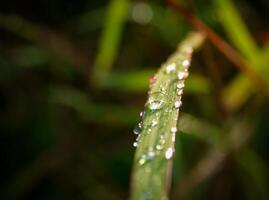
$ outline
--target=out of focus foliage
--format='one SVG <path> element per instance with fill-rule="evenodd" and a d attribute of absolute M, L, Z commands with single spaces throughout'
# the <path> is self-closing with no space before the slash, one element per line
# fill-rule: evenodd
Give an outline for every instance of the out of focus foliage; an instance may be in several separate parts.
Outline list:
<path fill-rule="evenodd" d="M 139 1 L 119 0 L 99 1 L 45 0 L 35 1 L 3 0 L 0 7 L 0 127 L 1 154 L 0 181 L 1 185 L 0 200 L 10 200 L 77 199 L 81 200 L 96 199 L 106 199 L 110 200 L 127 199 L 129 195 L 129 185 L 134 152 L 132 145 L 135 137 L 132 133 L 132 129 L 139 120 L 139 112 L 143 107 L 147 94 L 148 80 L 189 31 L 193 29 L 181 16 L 176 13 L 163 1 Z M 206 42 L 199 52 L 194 56 L 189 78 L 186 84 L 183 105 L 179 126 L 181 131 L 177 136 L 171 199 L 242 199 L 269 199 L 269 145 L 269 122 L 268 85 L 260 88 L 240 71 L 210 43 Z M 231 45 L 257 74 L 262 76 L 266 83 L 269 79 L 269 4 L 267 0 L 248 1 L 240 0 L 194 0 L 185 2 L 178 1 Z"/>

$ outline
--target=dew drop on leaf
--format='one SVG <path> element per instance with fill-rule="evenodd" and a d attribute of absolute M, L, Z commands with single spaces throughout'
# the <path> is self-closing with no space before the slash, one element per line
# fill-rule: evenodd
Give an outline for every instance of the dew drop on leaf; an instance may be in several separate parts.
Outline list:
<path fill-rule="evenodd" d="M 134 129 L 133 132 L 136 136 L 137 135 L 141 132 L 141 128 L 137 125 Z"/>
<path fill-rule="evenodd" d="M 183 93 L 183 90 L 182 89 L 178 90 L 178 93 L 177 93 L 180 97 Z"/>
<path fill-rule="evenodd" d="M 180 82 L 177 84 L 177 88 L 180 89 L 184 88 L 185 85 L 184 82 Z"/>
<path fill-rule="evenodd" d="M 161 109 L 163 105 L 163 101 L 155 100 L 151 101 L 149 103 L 149 109 L 153 110 L 157 110 Z"/>
<path fill-rule="evenodd" d="M 165 152 L 165 158 L 167 159 L 171 159 L 173 155 L 173 150 L 170 146 Z"/>
<path fill-rule="evenodd" d="M 190 63 L 190 61 L 188 60 L 184 60 L 182 63 L 183 67 L 189 67 Z"/>
<path fill-rule="evenodd" d="M 157 125 L 159 123 L 155 120 L 152 120 L 151 126 L 153 127 Z"/>
<path fill-rule="evenodd" d="M 178 72 L 178 79 L 181 80 L 186 79 L 188 77 L 189 73 L 186 71 L 180 71 L 182 72 Z"/>
<path fill-rule="evenodd" d="M 174 63 L 167 65 L 166 69 L 166 73 L 169 74 L 172 72 L 174 72 L 176 69 L 176 64 Z"/>
<path fill-rule="evenodd" d="M 174 105 L 175 105 L 175 108 L 179 108 L 182 104 L 183 103 L 179 100 L 177 101 L 176 101 Z"/>
<path fill-rule="evenodd" d="M 171 130 L 172 133 L 176 133 L 177 132 L 177 128 L 176 127 L 172 127 Z"/>

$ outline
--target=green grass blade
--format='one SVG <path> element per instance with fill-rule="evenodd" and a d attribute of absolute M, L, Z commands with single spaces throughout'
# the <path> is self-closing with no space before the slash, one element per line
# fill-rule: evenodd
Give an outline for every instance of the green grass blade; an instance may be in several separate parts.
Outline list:
<path fill-rule="evenodd" d="M 188 68 L 190 64 L 193 49 L 199 47 L 203 40 L 203 36 L 198 33 L 191 33 L 179 46 L 175 53 L 163 64 L 158 72 L 153 78 L 150 87 L 149 96 L 145 106 L 145 110 L 142 114 L 142 121 L 134 131 L 138 135 L 134 146 L 137 146 L 134 162 L 133 169 L 131 200 L 162 199 L 167 199 L 167 195 L 169 190 L 172 161 L 174 150 L 175 135 L 177 131 L 177 122 L 179 109 L 182 104 L 181 99 L 184 86 L 184 82 L 188 75 Z"/>
<path fill-rule="evenodd" d="M 253 39 L 241 17 L 237 10 L 233 4 L 230 0 L 217 0 L 216 3 L 217 11 L 223 26 L 230 39 L 237 48 L 242 54 L 243 55 L 253 63 L 256 64 L 254 67 L 259 67 L 260 61 L 259 56 L 260 58 L 260 50 L 257 45 L 254 39 Z"/>
<path fill-rule="evenodd" d="M 129 7 L 129 0 L 111 0 L 110 4 L 109 4 L 105 23 L 103 32 L 101 36 L 99 47 L 94 65 L 93 74 L 94 81 L 97 81 L 97 83 L 102 83 L 106 76 L 109 72 L 117 55 L 118 50 L 124 24 L 127 18 Z"/>
<path fill-rule="evenodd" d="M 106 79 L 103 83 L 103 86 L 106 90 L 107 88 L 112 89 L 117 91 L 132 92 L 143 92 L 147 91 L 149 79 L 154 72 L 154 70 L 141 70 L 137 71 L 133 71 L 117 72 L 114 71 L 109 74 Z M 186 82 L 185 92 L 189 94 L 209 94 L 210 90 L 209 82 L 208 81 L 206 77 L 200 74 L 196 73 L 192 73 L 192 75 Z"/>
<path fill-rule="evenodd" d="M 259 48 L 248 29 L 232 1 L 230 0 L 216 0 L 216 9 L 222 25 L 229 38 L 234 45 L 239 51 L 246 59 L 250 65 L 255 71 L 269 83 L 269 79 L 267 65 L 267 61 L 266 56 L 263 56 L 262 49 Z M 239 109 L 249 98 L 255 90 L 250 81 L 244 76 L 240 74 L 226 87 L 222 94 L 223 100 L 225 106 L 228 111 L 233 111 Z"/>

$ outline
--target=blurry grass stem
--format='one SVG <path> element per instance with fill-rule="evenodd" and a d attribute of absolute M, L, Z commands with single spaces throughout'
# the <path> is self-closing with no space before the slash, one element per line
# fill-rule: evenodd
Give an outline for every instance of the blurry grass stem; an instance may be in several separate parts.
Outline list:
<path fill-rule="evenodd" d="M 215 7 L 220 21 L 223 27 L 229 38 L 234 45 L 238 50 L 248 61 L 253 68 L 269 83 L 269 71 L 267 67 L 268 60 L 263 56 L 263 52 L 267 50 L 259 48 L 240 15 L 235 6 L 231 0 L 216 0 L 215 3 Z M 223 91 L 223 102 L 228 111 L 234 111 L 241 107 L 249 98 L 253 93 L 255 89 L 251 83 L 247 78 L 240 74 L 234 78 Z"/>
<path fill-rule="evenodd" d="M 182 7 L 174 0 L 167 0 L 168 4 L 169 5 L 180 15 L 182 15 L 193 27 L 198 30 L 205 35 L 210 42 L 221 52 L 241 71 L 257 86 L 265 90 L 262 90 L 268 98 L 269 95 L 268 90 L 268 83 L 264 78 L 262 74 L 256 71 L 246 60 L 242 58 L 240 54 L 232 47 L 211 29 L 200 20 L 200 19 L 193 15 L 186 9 Z"/>
<path fill-rule="evenodd" d="M 97 54 L 92 71 L 94 73 L 90 75 L 93 81 L 98 85 L 102 85 L 102 83 L 108 75 L 117 55 L 119 48 L 120 40 L 122 36 L 123 27 L 127 18 L 129 7 L 129 0 L 111 0 L 108 6 L 107 14 L 105 20 L 104 24 L 104 28 L 102 32 L 99 45 Z"/>

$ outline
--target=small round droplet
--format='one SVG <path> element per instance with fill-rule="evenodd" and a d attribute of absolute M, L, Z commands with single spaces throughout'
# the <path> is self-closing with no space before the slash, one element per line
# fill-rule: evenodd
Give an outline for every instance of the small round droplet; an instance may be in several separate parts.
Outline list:
<path fill-rule="evenodd" d="M 177 84 L 177 88 L 180 89 L 184 88 L 185 85 L 184 82 L 180 82 Z"/>
<path fill-rule="evenodd" d="M 178 93 L 177 93 L 180 97 L 183 93 L 183 90 L 182 89 L 178 90 Z"/>
<path fill-rule="evenodd" d="M 156 145 L 156 149 L 159 150 L 161 150 L 163 148 L 162 145 L 158 145 L 160 144 Z"/>
<path fill-rule="evenodd" d="M 135 147 L 139 146 L 138 145 L 138 142 L 134 142 L 133 145 Z"/>
<path fill-rule="evenodd" d="M 170 147 L 166 150 L 165 155 L 166 160 L 167 159 L 171 159 L 173 155 L 173 149 Z"/>
<path fill-rule="evenodd" d="M 157 125 L 159 123 L 155 120 L 152 120 L 151 126 L 153 127 Z"/>
<path fill-rule="evenodd" d="M 139 159 L 139 162 L 138 160 L 139 165 L 141 165 L 145 164 L 146 160 L 143 156 Z"/>
<path fill-rule="evenodd" d="M 149 102 L 149 109 L 154 110 L 158 110 L 162 107 L 163 103 L 163 102 L 158 100 L 154 100 L 154 101 Z"/>
<path fill-rule="evenodd" d="M 175 105 L 175 108 L 179 108 L 182 104 L 183 103 L 179 100 L 177 101 L 176 101 L 174 105 Z"/>
<path fill-rule="evenodd" d="M 172 133 L 176 133 L 177 132 L 177 128 L 176 127 L 172 127 L 171 130 Z"/>
<path fill-rule="evenodd" d="M 186 71 L 181 71 L 183 72 L 179 72 L 178 75 L 178 79 L 181 80 L 186 79 L 188 77 L 189 73 Z"/>
<path fill-rule="evenodd" d="M 190 65 L 190 61 L 188 60 L 184 60 L 182 63 L 183 67 L 189 67 Z"/>
<path fill-rule="evenodd" d="M 134 134 L 137 135 L 141 132 L 141 130 L 139 126 L 136 126 L 133 131 Z"/>
<path fill-rule="evenodd" d="M 174 72 L 176 69 L 176 64 L 174 63 L 170 64 L 166 67 L 166 73 L 169 74 L 172 72 Z"/>

